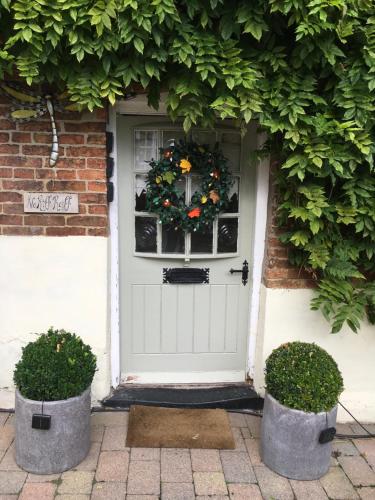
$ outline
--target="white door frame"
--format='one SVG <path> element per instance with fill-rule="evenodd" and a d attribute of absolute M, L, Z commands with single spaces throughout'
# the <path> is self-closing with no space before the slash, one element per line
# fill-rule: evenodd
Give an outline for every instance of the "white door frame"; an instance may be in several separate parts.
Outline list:
<path fill-rule="evenodd" d="M 148 106 L 146 95 L 141 95 L 129 101 L 118 101 L 115 105 L 110 107 L 107 127 L 108 131 L 113 133 L 113 150 L 111 155 L 114 161 L 114 172 L 111 180 L 114 185 L 114 198 L 109 207 L 109 222 L 110 288 L 109 292 L 110 346 L 111 381 L 112 387 L 117 387 L 120 382 L 121 371 L 120 356 L 120 321 L 119 268 L 118 187 L 117 164 L 116 120 L 117 114 L 148 115 L 158 115 L 163 116 L 167 114 L 163 99 L 157 112 Z M 269 158 L 260 160 L 257 165 L 256 178 L 255 225 L 254 232 L 252 274 L 252 289 L 249 298 L 249 327 L 247 361 L 246 370 L 250 377 L 254 377 L 255 353 L 257 337 L 261 281 L 265 246 L 269 184 Z M 259 135 L 257 142 L 259 146 L 265 141 L 265 135 Z"/>

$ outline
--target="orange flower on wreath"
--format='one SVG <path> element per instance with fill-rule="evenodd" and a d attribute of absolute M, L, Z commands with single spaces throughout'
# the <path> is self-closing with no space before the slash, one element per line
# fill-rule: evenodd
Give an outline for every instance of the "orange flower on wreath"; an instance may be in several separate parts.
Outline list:
<path fill-rule="evenodd" d="M 194 208 L 188 212 L 188 217 L 191 218 L 199 217 L 201 213 L 201 209 L 199 207 L 195 207 L 197 208 Z"/>
<path fill-rule="evenodd" d="M 183 175 L 185 173 L 189 173 L 192 167 L 191 163 L 186 159 L 181 159 L 180 163 L 180 167 L 182 171 Z"/>

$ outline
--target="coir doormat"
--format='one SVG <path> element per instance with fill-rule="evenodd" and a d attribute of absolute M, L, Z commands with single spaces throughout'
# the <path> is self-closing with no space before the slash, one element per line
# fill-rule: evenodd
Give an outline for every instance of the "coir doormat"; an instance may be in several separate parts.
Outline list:
<path fill-rule="evenodd" d="M 130 412 L 126 446 L 131 447 L 199 448 L 218 449 L 235 449 L 235 444 L 227 413 L 221 409 L 187 409 L 167 408 L 136 405 L 130 407 Z"/>

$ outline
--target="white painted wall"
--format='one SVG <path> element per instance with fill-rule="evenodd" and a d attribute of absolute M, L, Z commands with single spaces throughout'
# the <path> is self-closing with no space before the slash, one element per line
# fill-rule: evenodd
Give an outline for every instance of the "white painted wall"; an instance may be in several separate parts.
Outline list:
<path fill-rule="evenodd" d="M 345 328 L 338 334 L 330 334 L 330 326 L 319 312 L 311 311 L 309 305 L 313 290 L 268 289 L 262 284 L 258 336 L 257 334 L 255 383 L 256 389 L 264 393 L 264 368 L 266 359 L 273 349 L 285 342 L 296 340 L 308 342 L 314 342 L 329 352 L 337 362 L 343 376 L 345 389 L 340 399 L 345 406 L 362 422 L 375 422 L 375 326 L 365 323 L 358 334 L 353 333 L 350 329 Z M 338 419 L 343 422 L 351 420 L 350 416 L 340 409 Z"/>
<path fill-rule="evenodd" d="M 90 344 L 97 357 L 98 371 L 95 376 L 92 388 L 94 402 L 108 395 L 110 387 L 108 301 L 108 239 L 104 237 L 52 237 L 2 236 L 0 242 L 0 408 L 14 408 L 14 390 L 12 380 L 14 366 L 20 357 L 22 346 L 35 339 L 34 332 L 45 332 L 51 326 L 68 330 L 77 333 L 86 343 Z"/>

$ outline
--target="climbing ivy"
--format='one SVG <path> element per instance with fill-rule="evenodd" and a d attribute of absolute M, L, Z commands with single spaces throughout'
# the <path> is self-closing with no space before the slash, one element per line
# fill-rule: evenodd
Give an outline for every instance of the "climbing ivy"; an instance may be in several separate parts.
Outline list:
<path fill-rule="evenodd" d="M 255 118 L 269 135 L 268 147 L 279 160 L 276 170 L 279 199 L 279 224 L 286 229 L 281 239 L 293 248 L 291 259 L 294 264 L 309 271 L 318 282 L 317 294 L 311 307 L 322 310 L 332 324 L 334 333 L 346 322 L 355 332 L 366 313 L 371 320 L 375 315 L 375 294 L 373 277 L 375 269 L 375 184 L 373 160 L 374 149 L 375 73 L 375 3 L 371 0 L 113 0 L 0 0 L 0 77 L 15 71 L 30 85 L 45 82 L 67 88 L 72 100 L 91 110 L 108 100 L 112 103 L 130 89 L 147 88 L 150 105 L 157 107 L 161 91 L 167 91 L 167 107 L 172 118 L 183 116 L 185 130 L 198 123 L 207 127 L 217 118 L 238 118 L 246 122 Z"/>

